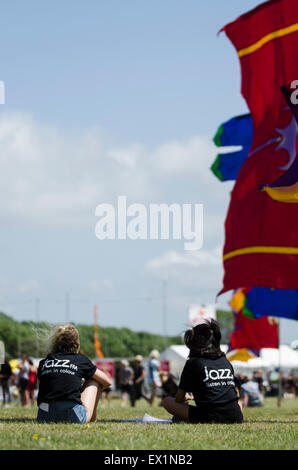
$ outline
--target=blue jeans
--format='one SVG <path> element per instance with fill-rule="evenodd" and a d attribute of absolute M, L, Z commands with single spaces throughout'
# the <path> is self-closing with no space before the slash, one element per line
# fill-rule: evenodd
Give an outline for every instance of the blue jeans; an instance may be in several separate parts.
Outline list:
<path fill-rule="evenodd" d="M 60 422 L 77 423 L 87 423 L 87 410 L 82 404 L 78 404 L 74 402 L 68 401 L 60 401 L 47 404 L 41 404 L 38 409 L 37 421 L 41 423 L 56 423 Z M 48 411 L 41 409 L 41 405 L 44 409 L 48 407 Z"/>

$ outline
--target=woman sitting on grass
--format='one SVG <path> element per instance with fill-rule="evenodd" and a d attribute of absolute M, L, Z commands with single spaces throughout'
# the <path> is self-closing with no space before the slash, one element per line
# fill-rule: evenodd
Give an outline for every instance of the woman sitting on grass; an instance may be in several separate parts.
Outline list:
<path fill-rule="evenodd" d="M 173 421 L 183 421 L 193 423 L 208 423 L 212 422 L 223 423 L 241 423 L 243 420 L 242 412 L 238 403 L 239 393 L 236 387 L 233 367 L 220 348 L 221 333 L 218 323 L 212 319 L 202 322 L 193 328 L 186 331 L 184 338 L 184 342 L 190 351 L 189 356 L 182 373 L 177 393 L 175 398 L 169 397 L 164 398 L 162 404 L 165 409 L 174 416 Z M 191 398 L 187 392 L 192 392 L 196 406 L 189 405 L 188 403 Z"/>
<path fill-rule="evenodd" d="M 39 382 L 39 390 L 37 400 L 38 408 L 37 422 L 56 422 L 86 423 L 96 421 L 97 409 L 101 391 L 111 386 L 111 380 L 101 371 L 84 355 L 77 353 L 80 349 L 79 333 L 75 327 L 70 324 L 58 326 L 51 337 L 50 346 L 50 352 L 46 358 L 41 360 L 39 364 L 37 375 Z M 82 379 L 85 380 L 82 388 Z"/>

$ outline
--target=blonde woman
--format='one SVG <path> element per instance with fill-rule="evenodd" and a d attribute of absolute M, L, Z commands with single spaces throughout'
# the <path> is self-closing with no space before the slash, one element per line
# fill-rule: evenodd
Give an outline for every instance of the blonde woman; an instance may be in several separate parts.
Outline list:
<path fill-rule="evenodd" d="M 37 422 L 59 422 L 86 423 L 96 421 L 98 402 L 102 391 L 111 386 L 111 380 L 101 371 L 84 355 L 79 353 L 80 347 L 79 333 L 75 327 L 69 323 L 65 325 L 59 325 L 55 330 L 50 339 L 49 353 L 46 358 L 41 360 L 39 364 L 37 375 L 39 382 L 39 390 L 37 400 L 38 408 Z"/>

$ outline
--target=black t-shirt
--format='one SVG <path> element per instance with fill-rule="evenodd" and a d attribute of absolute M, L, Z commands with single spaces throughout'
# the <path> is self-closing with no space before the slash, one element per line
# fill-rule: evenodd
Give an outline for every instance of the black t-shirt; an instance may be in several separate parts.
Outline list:
<path fill-rule="evenodd" d="M 237 395 L 235 387 L 234 371 L 231 364 L 223 354 L 221 357 L 214 359 L 199 357 L 193 357 L 188 359 L 184 367 L 180 380 L 179 389 L 193 394 L 196 405 L 199 406 L 203 405 L 207 407 L 210 406 L 224 404 L 237 400 Z"/>
<path fill-rule="evenodd" d="M 133 366 L 134 378 L 134 383 L 135 381 L 135 380 L 139 378 L 142 374 L 144 370 L 144 367 L 141 365 L 137 366 Z"/>
<path fill-rule="evenodd" d="M 75 353 L 59 352 L 61 353 L 50 354 L 44 359 L 40 361 L 38 369 L 37 376 L 40 382 L 37 400 L 38 405 L 42 402 L 48 403 L 52 401 L 72 401 L 80 404 L 82 403 L 80 398 L 81 392 L 82 379 L 88 379 L 93 376 L 97 368 L 86 356 Z"/>
<path fill-rule="evenodd" d="M 0 375 L 4 375 L 3 380 L 7 380 L 12 374 L 12 370 L 10 364 L 7 362 L 3 363 L 5 364 L 0 365 Z"/>

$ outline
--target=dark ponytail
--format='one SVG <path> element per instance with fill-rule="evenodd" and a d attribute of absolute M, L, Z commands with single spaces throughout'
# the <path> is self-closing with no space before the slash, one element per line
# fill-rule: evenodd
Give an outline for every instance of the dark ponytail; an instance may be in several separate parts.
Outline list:
<path fill-rule="evenodd" d="M 216 358 L 220 357 L 224 355 L 220 348 L 221 332 L 218 323 L 214 319 L 210 319 L 186 331 L 184 335 L 184 339 L 185 345 L 189 348 L 190 352 L 189 357 L 195 357 Z"/>

